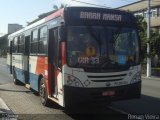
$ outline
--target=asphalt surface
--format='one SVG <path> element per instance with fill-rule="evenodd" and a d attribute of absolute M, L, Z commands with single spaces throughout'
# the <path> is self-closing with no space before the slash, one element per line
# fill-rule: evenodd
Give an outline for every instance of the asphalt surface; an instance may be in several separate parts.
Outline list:
<path fill-rule="evenodd" d="M 36 120 L 48 120 L 52 119 L 59 120 L 91 120 L 91 119 L 95 120 L 120 119 L 124 120 L 123 115 L 126 114 L 125 117 L 126 118 L 130 115 L 156 115 L 160 114 L 160 78 L 144 78 L 143 76 L 142 83 L 142 95 L 141 99 L 129 100 L 116 102 L 112 103 L 109 107 L 105 106 L 99 106 L 95 105 L 93 106 L 87 105 L 87 107 L 82 107 L 82 105 L 80 105 L 78 110 L 69 111 L 65 111 L 64 109 L 57 105 L 53 104 L 50 105 L 50 107 L 45 107 L 41 104 L 39 96 L 34 95 L 32 91 L 29 90 L 23 86 L 17 86 L 13 84 L 13 79 L 6 71 L 5 64 L 6 60 L 4 59 L 0 59 L 0 96 L 5 102 L 10 109 L 16 114 L 18 114 L 18 118 L 20 119 L 29 120 L 31 119 Z"/>
<path fill-rule="evenodd" d="M 6 59 L 2 58 L 0 58 L 0 85 L 3 84 L 5 84 L 13 82 L 13 81 L 12 77 L 8 74 L 6 62 L 7 62 Z"/>
<path fill-rule="evenodd" d="M 142 94 L 141 99 L 133 100 L 124 101 L 120 102 L 113 103 L 112 106 L 116 106 L 115 107 L 120 109 L 124 111 L 127 111 L 128 113 L 137 114 L 160 114 L 160 78 L 144 78 L 143 76 L 142 83 Z"/>

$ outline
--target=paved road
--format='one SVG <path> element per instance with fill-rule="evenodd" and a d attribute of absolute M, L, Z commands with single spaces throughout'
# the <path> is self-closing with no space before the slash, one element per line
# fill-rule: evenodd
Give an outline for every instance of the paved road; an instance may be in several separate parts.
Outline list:
<path fill-rule="evenodd" d="M 7 73 L 6 59 L 2 58 L 0 58 L 0 85 L 3 84 L 11 83 L 13 81 L 12 77 L 8 74 Z"/>
<path fill-rule="evenodd" d="M 119 102 L 113 103 L 112 106 L 113 106 L 129 113 L 136 114 L 160 114 L 160 77 L 159 79 L 157 78 L 158 79 L 153 78 L 147 79 L 149 78 L 143 78 L 142 81 L 142 95 L 141 99 L 136 100 L 132 100 Z"/>

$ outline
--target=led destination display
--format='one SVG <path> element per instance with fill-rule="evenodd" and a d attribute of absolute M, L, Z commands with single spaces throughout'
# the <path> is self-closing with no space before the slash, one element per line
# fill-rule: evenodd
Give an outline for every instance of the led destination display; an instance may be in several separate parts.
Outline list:
<path fill-rule="evenodd" d="M 80 18 L 83 19 L 87 19 L 100 20 L 116 21 L 121 21 L 122 19 L 122 15 L 114 14 L 108 14 L 102 13 L 104 14 L 99 13 L 87 12 L 80 12 Z"/>
<path fill-rule="evenodd" d="M 130 27 L 135 27 L 135 17 L 131 14 L 124 11 L 122 11 L 100 8 L 102 9 L 96 8 L 85 8 L 81 9 L 81 7 L 73 8 L 75 7 L 71 7 L 67 9 L 66 10 L 64 14 L 64 15 L 66 19 L 71 19 L 65 23 L 69 25 L 86 25 L 84 24 L 91 25 L 114 25 L 112 26 L 122 25 Z"/>

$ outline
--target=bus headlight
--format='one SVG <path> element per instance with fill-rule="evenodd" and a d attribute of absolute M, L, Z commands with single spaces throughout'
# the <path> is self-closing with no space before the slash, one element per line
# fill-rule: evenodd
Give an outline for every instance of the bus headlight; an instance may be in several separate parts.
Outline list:
<path fill-rule="evenodd" d="M 135 74 L 131 81 L 131 84 L 141 81 L 141 72 L 137 72 L 139 73 Z"/>
<path fill-rule="evenodd" d="M 67 75 L 67 85 L 77 87 L 83 87 L 83 85 L 79 79 L 71 75 Z"/>

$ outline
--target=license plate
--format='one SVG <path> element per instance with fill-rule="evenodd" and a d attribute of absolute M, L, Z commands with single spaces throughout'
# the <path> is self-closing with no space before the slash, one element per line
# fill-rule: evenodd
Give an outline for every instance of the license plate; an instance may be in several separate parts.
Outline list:
<path fill-rule="evenodd" d="M 102 93 L 102 96 L 114 96 L 115 95 L 115 91 L 106 91 Z"/>

